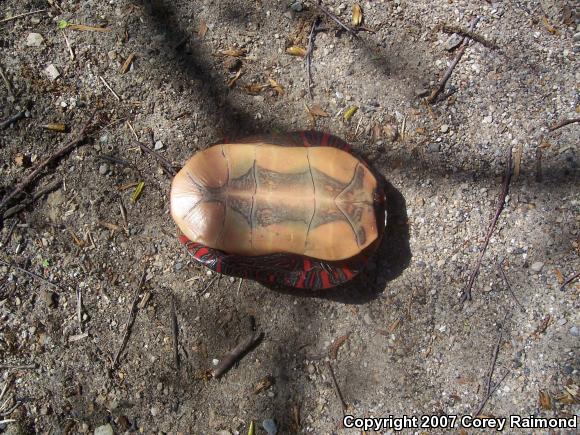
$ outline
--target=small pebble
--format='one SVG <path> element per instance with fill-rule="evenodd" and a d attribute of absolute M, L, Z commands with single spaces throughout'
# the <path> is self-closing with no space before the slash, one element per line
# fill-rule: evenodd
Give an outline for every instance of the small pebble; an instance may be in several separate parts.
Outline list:
<path fill-rule="evenodd" d="M 278 429 L 276 423 L 273 419 L 267 419 L 262 422 L 263 429 L 264 428 L 268 434 L 269 435 L 276 435 L 278 431 Z"/>
<path fill-rule="evenodd" d="M 112 428 L 110 424 L 105 424 L 107 425 L 100 426 L 94 429 L 94 435 L 114 435 L 113 429 Z"/>
<path fill-rule="evenodd" d="M 163 145 L 162 141 L 159 140 L 155 142 L 154 149 L 156 150 L 160 150 L 164 147 L 164 143 Z"/>
<path fill-rule="evenodd" d="M 291 9 L 296 12 L 301 12 L 303 9 L 303 5 L 301 1 L 296 1 L 291 5 Z"/>
<path fill-rule="evenodd" d="M 449 126 L 447 124 L 443 124 L 440 128 L 440 131 L 443 133 L 447 133 L 449 130 Z"/>
<path fill-rule="evenodd" d="M 531 266 L 531 270 L 536 273 L 539 273 L 542 269 L 545 263 L 537 261 L 539 262 L 534 262 Z"/>
<path fill-rule="evenodd" d="M 55 295 L 53 292 L 46 290 L 42 290 L 41 293 L 41 299 L 43 300 L 47 307 L 51 308 L 55 307 Z"/>
<path fill-rule="evenodd" d="M 460 35 L 456 33 L 454 33 L 448 38 L 444 45 L 445 50 L 450 51 L 457 47 L 463 41 L 463 37 Z"/>
<path fill-rule="evenodd" d="M 160 411 L 159 408 L 154 406 L 150 410 L 151 415 L 154 417 L 158 415 L 159 415 Z"/>
<path fill-rule="evenodd" d="M 44 69 L 44 73 L 48 76 L 49 79 L 53 81 L 57 79 L 60 75 L 60 73 L 56 67 L 52 64 L 49 65 L 49 66 Z"/>
<path fill-rule="evenodd" d="M 433 153 L 435 152 L 439 152 L 441 148 L 441 145 L 438 143 L 432 143 L 427 146 L 428 153 L 429 152 Z"/>
<path fill-rule="evenodd" d="M 308 364 L 307 367 L 307 372 L 311 375 L 315 373 L 315 369 L 314 365 L 310 364 Z"/>
<path fill-rule="evenodd" d="M 576 337 L 580 336 L 580 328 L 579 330 L 578 326 L 572 326 L 569 330 L 569 331 L 571 335 Z"/>
<path fill-rule="evenodd" d="M 41 34 L 37 33 L 29 33 L 26 40 L 26 45 L 30 47 L 38 47 L 42 45 L 44 41 L 44 39 Z"/>
<path fill-rule="evenodd" d="M 109 168 L 108 164 L 104 163 L 99 166 L 99 173 L 102 175 L 106 175 L 108 173 L 109 169 Z"/>

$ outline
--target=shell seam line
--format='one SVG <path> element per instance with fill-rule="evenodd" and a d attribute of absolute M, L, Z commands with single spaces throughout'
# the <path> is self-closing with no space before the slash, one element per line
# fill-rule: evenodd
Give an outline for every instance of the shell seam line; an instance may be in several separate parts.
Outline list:
<path fill-rule="evenodd" d="M 308 238 L 312 223 L 316 213 L 316 205 L 317 207 L 316 198 L 316 189 L 313 176 L 311 164 L 309 157 L 309 150 L 310 149 L 306 148 L 306 155 L 308 164 L 309 172 L 310 174 L 313 187 L 313 199 L 314 203 L 313 212 L 310 220 L 308 226 L 305 239 L 305 252 L 306 250 L 306 246 Z"/>

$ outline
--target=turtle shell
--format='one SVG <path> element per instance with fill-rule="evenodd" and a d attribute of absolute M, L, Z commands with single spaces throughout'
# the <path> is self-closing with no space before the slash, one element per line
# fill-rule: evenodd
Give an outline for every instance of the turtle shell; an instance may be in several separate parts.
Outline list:
<path fill-rule="evenodd" d="M 189 159 L 173 180 L 171 191 L 171 214 L 183 234 L 180 239 L 190 250 L 197 261 L 218 272 L 297 288 L 320 289 L 336 286 L 354 277 L 363 267 L 380 242 L 385 226 L 385 198 L 380 181 L 365 162 L 350 153 L 348 144 L 337 137 L 317 132 L 292 133 L 249 137 L 230 143 L 224 141 L 197 153 Z"/>

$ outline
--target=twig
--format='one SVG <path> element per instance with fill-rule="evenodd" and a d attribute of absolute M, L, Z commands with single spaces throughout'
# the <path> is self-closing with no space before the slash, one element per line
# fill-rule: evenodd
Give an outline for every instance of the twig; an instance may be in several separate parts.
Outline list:
<path fill-rule="evenodd" d="M 512 154 L 511 147 L 509 147 L 506 169 L 503 185 L 499 197 L 496 209 L 495 214 L 489 226 L 479 257 L 471 274 L 466 288 L 464 289 L 460 298 L 460 303 L 463 303 L 467 300 L 472 300 L 471 291 L 479 272 L 480 267 L 488 245 L 495 228 L 500 215 L 504 207 L 507 194 L 508 193 L 512 170 Z"/>
<path fill-rule="evenodd" d="M 542 167 L 542 150 L 539 146 L 538 148 L 537 146 L 535 154 L 536 160 L 536 171 L 535 178 L 536 182 L 541 183 L 543 178 Z"/>
<path fill-rule="evenodd" d="M 37 176 L 44 168 L 72 150 L 86 139 L 88 129 L 90 124 L 96 113 L 95 109 L 86 122 L 81 128 L 77 136 L 51 155 L 42 161 L 34 168 L 30 174 L 25 177 L 17 186 L 0 201 L 0 211 L 4 208 L 10 200 L 23 191 Z"/>
<path fill-rule="evenodd" d="M 4 370 L 13 369 L 15 370 L 20 369 L 36 369 L 38 365 L 34 364 L 15 365 L 13 364 L 0 364 L 0 370 Z"/>
<path fill-rule="evenodd" d="M 136 318 L 140 293 L 145 281 L 147 274 L 147 270 L 145 269 L 135 292 L 125 326 L 124 332 L 121 344 L 113 360 L 112 369 L 115 369 L 118 365 L 120 356 L 123 351 L 127 345 L 132 326 Z"/>
<path fill-rule="evenodd" d="M 5 211 L 2 217 L 5 220 L 9 218 L 23 210 L 30 205 L 35 201 L 59 187 L 63 180 L 55 180 L 47 185 L 47 186 L 34 193 L 32 197 L 24 199 L 21 203 L 17 204 L 10 208 Z"/>
<path fill-rule="evenodd" d="M 25 13 L 24 13 L 10 17 L 5 18 L 1 20 L 0 19 L 0 24 L 13 20 L 17 19 L 31 15 L 44 12 L 48 10 L 46 9 L 42 9 L 40 10 L 33 11 Z"/>
<path fill-rule="evenodd" d="M 13 233 L 17 225 L 18 221 L 18 219 L 14 219 L 3 241 L 2 240 L 2 245 L 5 246 L 9 243 Z"/>
<path fill-rule="evenodd" d="M 351 28 L 347 25 L 342 22 L 337 16 L 332 13 L 322 4 L 320 0 L 316 0 L 316 2 L 312 2 L 313 5 L 322 12 L 328 17 L 334 21 L 341 27 L 356 38 L 358 38 L 358 36 L 356 32 Z"/>
<path fill-rule="evenodd" d="M 495 50 L 499 47 L 492 42 L 488 41 L 482 37 L 473 33 L 472 31 L 465 31 L 455 27 L 451 26 L 443 26 L 441 29 L 444 33 L 451 34 L 455 33 L 465 38 L 468 38 L 474 41 L 479 43 L 487 48 Z"/>
<path fill-rule="evenodd" d="M 566 119 L 559 122 L 549 127 L 549 131 L 551 132 L 570 124 L 574 123 L 578 123 L 580 122 L 580 118 L 572 118 L 570 119 Z"/>
<path fill-rule="evenodd" d="M 81 334 L 83 333 L 82 314 L 82 293 L 80 287 L 77 287 L 76 291 L 77 301 L 77 317 L 79 324 L 79 330 Z"/>
<path fill-rule="evenodd" d="M 432 91 L 432 92 L 427 99 L 427 102 L 431 104 L 435 101 L 438 96 L 444 89 L 447 82 L 451 76 L 455 67 L 458 63 L 463 55 L 470 41 L 469 37 L 463 37 L 463 39 L 460 47 L 456 54 L 456 55 L 452 62 L 449 66 L 443 77 L 439 83 L 436 89 Z M 471 23 L 469 28 L 469 32 L 473 32 L 479 20 L 479 17 L 476 17 Z"/>
<path fill-rule="evenodd" d="M 518 299 L 513 291 L 511 286 L 503 269 L 503 260 L 502 262 L 497 264 L 499 270 L 507 286 L 507 287 L 511 294 L 513 298 L 520 307 L 522 312 L 525 312 L 525 309 Z"/>
<path fill-rule="evenodd" d="M 230 367 L 242 357 L 262 339 L 264 333 L 258 332 L 254 332 L 241 341 L 238 345 L 224 356 L 215 369 L 212 370 L 211 374 L 214 378 L 218 378 L 224 374 Z"/>
<path fill-rule="evenodd" d="M 347 405 L 344 400 L 340 389 L 337 382 L 334 372 L 331 365 L 328 361 L 326 361 L 326 365 L 331 377 L 336 394 L 341 404 L 342 409 L 343 413 L 348 409 Z"/>
<path fill-rule="evenodd" d="M 313 99 L 312 92 L 312 81 L 311 68 L 312 56 L 314 45 L 314 38 L 316 29 L 320 18 L 316 17 L 312 24 L 312 25 L 308 40 L 308 47 L 306 57 L 307 75 L 307 79 L 308 91 L 310 99 Z"/>
<path fill-rule="evenodd" d="M 10 82 L 5 75 L 3 70 L 0 66 L 0 76 L 1 76 L 10 95 L 13 97 L 15 96 Z"/>
<path fill-rule="evenodd" d="M 27 270 L 14 264 L 6 262 L 5 261 L 0 259 L 0 264 L 2 264 L 10 268 L 13 268 L 33 278 L 43 282 L 59 291 L 63 291 L 63 289 L 58 285 L 52 282 L 33 272 Z"/>
<path fill-rule="evenodd" d="M 172 323 L 173 345 L 174 359 L 176 370 L 179 371 L 180 369 L 180 361 L 178 349 L 178 325 L 175 304 L 175 300 L 172 295 L 171 302 L 171 319 Z"/>
<path fill-rule="evenodd" d="M 69 41 L 64 30 L 60 30 L 62 34 L 68 49 L 71 59 L 72 60 L 76 59 L 75 58 L 75 56 Z"/>
<path fill-rule="evenodd" d="M 117 93 L 116 93 L 102 76 L 99 76 L 99 78 L 102 82 L 113 95 L 118 101 L 121 101 L 121 99 Z"/>
<path fill-rule="evenodd" d="M 561 286 L 559 291 L 563 291 L 565 287 L 576 279 L 580 276 L 580 271 L 575 273 L 567 279 L 566 280 Z"/>
<path fill-rule="evenodd" d="M 505 379 L 510 372 L 510 370 L 507 370 L 500 380 L 496 383 L 491 391 L 487 394 L 477 410 L 472 416 L 476 416 L 480 415 L 480 414 L 490 397 L 492 396 L 499 386 Z"/>
<path fill-rule="evenodd" d="M 215 275 L 210 281 L 204 288 L 200 293 L 200 296 L 203 296 L 206 292 L 213 284 L 218 278 L 218 275 Z"/>
<path fill-rule="evenodd" d="M 25 115 L 27 110 L 23 110 L 5 120 L 0 122 L 0 130 L 6 129 L 8 127 L 13 123 L 25 117 Z"/>
<path fill-rule="evenodd" d="M 137 141 L 137 145 L 143 150 L 150 154 L 157 159 L 166 173 L 171 176 L 175 176 L 176 172 L 174 169 L 172 164 L 167 160 L 156 152 L 151 148 L 141 142 Z"/>

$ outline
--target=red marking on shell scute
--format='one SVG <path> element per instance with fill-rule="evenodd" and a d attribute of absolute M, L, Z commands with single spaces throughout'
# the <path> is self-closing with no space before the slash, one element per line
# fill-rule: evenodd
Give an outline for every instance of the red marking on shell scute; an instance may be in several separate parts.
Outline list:
<path fill-rule="evenodd" d="M 222 273 L 222 261 L 219 259 L 217 259 L 215 269 L 217 273 Z"/>
<path fill-rule="evenodd" d="M 322 288 L 326 289 L 327 288 L 331 287 L 330 278 L 329 274 L 325 271 L 321 271 L 320 273 L 320 277 L 322 282 Z"/>
<path fill-rule="evenodd" d="M 350 280 L 354 275 L 354 273 L 348 267 L 344 266 L 342 269 L 345 275 L 347 280 Z"/>
<path fill-rule="evenodd" d="M 206 246 L 202 247 L 194 254 L 195 258 L 201 259 L 201 258 L 209 252 L 209 250 Z"/>
<path fill-rule="evenodd" d="M 329 135 L 326 133 L 325 132 L 322 136 L 321 141 L 321 146 L 328 146 L 329 142 Z"/>
<path fill-rule="evenodd" d="M 184 245 L 186 245 L 191 242 L 190 241 L 185 235 L 180 235 L 179 238 L 179 242 Z"/>
<path fill-rule="evenodd" d="M 303 270 L 307 272 L 308 271 L 312 268 L 312 265 L 311 261 L 307 258 L 303 258 Z"/>

